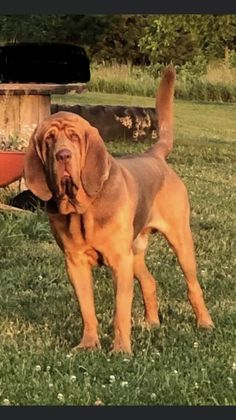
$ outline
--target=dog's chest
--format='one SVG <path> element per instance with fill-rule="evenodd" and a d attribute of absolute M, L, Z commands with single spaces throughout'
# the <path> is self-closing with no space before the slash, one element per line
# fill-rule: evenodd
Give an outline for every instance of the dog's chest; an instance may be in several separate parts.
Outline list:
<path fill-rule="evenodd" d="M 86 254 L 88 257 L 91 265 L 101 265 L 104 263 L 102 255 L 96 250 L 96 235 L 94 235 L 95 228 L 94 227 L 94 218 L 88 214 L 82 215 L 73 214 L 68 217 L 67 224 L 66 235 L 64 239 L 64 248 L 68 249 L 68 247 L 73 248 L 75 252 L 80 253 Z"/>

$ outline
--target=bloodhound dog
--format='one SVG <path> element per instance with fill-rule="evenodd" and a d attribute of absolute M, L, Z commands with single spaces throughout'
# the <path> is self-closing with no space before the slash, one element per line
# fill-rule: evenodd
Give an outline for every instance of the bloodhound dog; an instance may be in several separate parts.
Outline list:
<path fill-rule="evenodd" d="M 211 328 L 213 324 L 205 304 L 202 291 L 197 278 L 193 241 L 189 223 L 190 210 L 187 191 L 184 184 L 165 160 L 173 147 L 173 103 L 175 80 L 175 69 L 169 65 L 165 70 L 157 92 L 156 105 L 159 127 L 159 140 L 144 153 L 120 158 L 113 158 L 107 151 L 99 132 L 84 119 L 74 113 L 60 112 L 53 114 L 47 118 L 37 127 L 32 136 L 26 154 L 24 173 L 26 185 L 36 196 L 47 202 L 47 210 L 52 230 L 58 245 L 64 253 L 67 272 L 79 302 L 83 321 L 83 335 L 78 347 L 83 349 L 100 347 L 94 301 L 93 290 L 92 267 L 102 263 L 111 267 L 114 279 L 115 297 L 114 334 L 113 350 L 131 352 L 131 312 L 134 278 L 138 279 L 142 291 L 145 308 L 145 318 L 148 324 L 159 324 L 156 283 L 145 263 L 145 252 L 147 248 L 149 234 L 159 231 L 163 234 L 175 251 L 186 280 L 189 300 L 195 314 L 198 327 Z"/>

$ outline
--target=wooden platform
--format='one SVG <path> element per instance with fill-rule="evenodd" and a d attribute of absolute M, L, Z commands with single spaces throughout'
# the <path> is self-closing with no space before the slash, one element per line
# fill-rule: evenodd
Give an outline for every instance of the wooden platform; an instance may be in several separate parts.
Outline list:
<path fill-rule="evenodd" d="M 46 84 L 28 83 L 24 84 L 10 83 L 2 83 L 0 86 L 0 95 L 42 95 L 61 94 L 65 94 L 72 91 L 77 93 L 81 93 L 85 88 L 86 90 L 86 85 L 82 84 Z"/>

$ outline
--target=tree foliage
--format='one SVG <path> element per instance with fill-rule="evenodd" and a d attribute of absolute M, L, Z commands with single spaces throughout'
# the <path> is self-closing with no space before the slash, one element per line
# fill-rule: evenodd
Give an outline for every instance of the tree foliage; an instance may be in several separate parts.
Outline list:
<path fill-rule="evenodd" d="M 139 44 L 142 51 L 148 54 L 152 63 L 161 62 L 168 62 L 172 61 L 176 64 L 183 64 L 187 62 L 196 60 L 196 57 L 203 56 L 207 59 L 214 58 L 224 57 L 226 49 L 235 49 L 236 33 L 236 15 L 154 15 L 149 17 L 148 24 L 145 29 L 145 34 L 140 40 Z"/>
<path fill-rule="evenodd" d="M 34 15 L 8 15 L 4 16 L 0 16 L 0 42 L 39 42 L 43 41 L 54 42 L 72 42 L 85 47 L 89 55 L 98 61 L 110 61 L 115 60 L 121 63 L 125 63 L 130 62 L 134 64 L 139 64 L 144 62 L 146 57 L 146 53 L 140 51 L 138 44 L 140 38 L 144 33 L 145 25 L 147 18 L 141 15 L 48 15 L 44 16 Z"/>
<path fill-rule="evenodd" d="M 177 65 L 183 65 L 190 62 L 194 63 L 201 57 L 206 59 L 227 57 L 228 51 L 236 50 L 236 15 L 137 15 L 126 14 L 122 15 L 0 15 L 0 43 L 15 42 L 38 42 L 42 41 L 53 42 L 71 42 L 85 47 L 90 59 L 97 61 L 116 61 L 120 63 L 145 64 L 166 63 L 172 61 Z"/>

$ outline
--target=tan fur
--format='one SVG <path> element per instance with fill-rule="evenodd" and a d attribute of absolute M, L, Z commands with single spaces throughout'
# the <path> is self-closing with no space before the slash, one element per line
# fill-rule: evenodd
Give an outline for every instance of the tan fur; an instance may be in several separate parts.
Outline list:
<path fill-rule="evenodd" d="M 173 146 L 173 104 L 175 73 L 173 67 L 167 67 L 163 77 L 157 95 L 157 111 L 159 119 L 160 133 L 159 141 L 151 148 L 142 154 L 130 157 L 115 159 L 108 153 L 98 131 L 82 118 L 72 113 L 64 112 L 53 114 L 42 122 L 32 136 L 26 156 L 25 173 L 26 185 L 39 197 L 48 201 L 47 209 L 53 233 L 58 244 L 64 253 L 67 271 L 80 305 L 84 326 L 82 339 L 78 348 L 93 348 L 100 345 L 97 330 L 98 323 L 95 312 L 91 268 L 103 262 L 111 267 L 115 286 L 114 350 L 131 352 L 131 311 L 134 276 L 139 280 L 145 305 L 146 321 L 151 324 L 159 324 L 156 290 L 156 282 L 146 267 L 144 259 L 150 233 L 158 230 L 165 236 L 174 249 L 186 279 L 189 299 L 195 313 L 198 326 L 210 328 L 213 324 L 204 302 L 203 296 L 196 274 L 196 267 L 192 237 L 189 224 L 189 205 L 187 191 L 183 183 L 165 160 Z"/>

